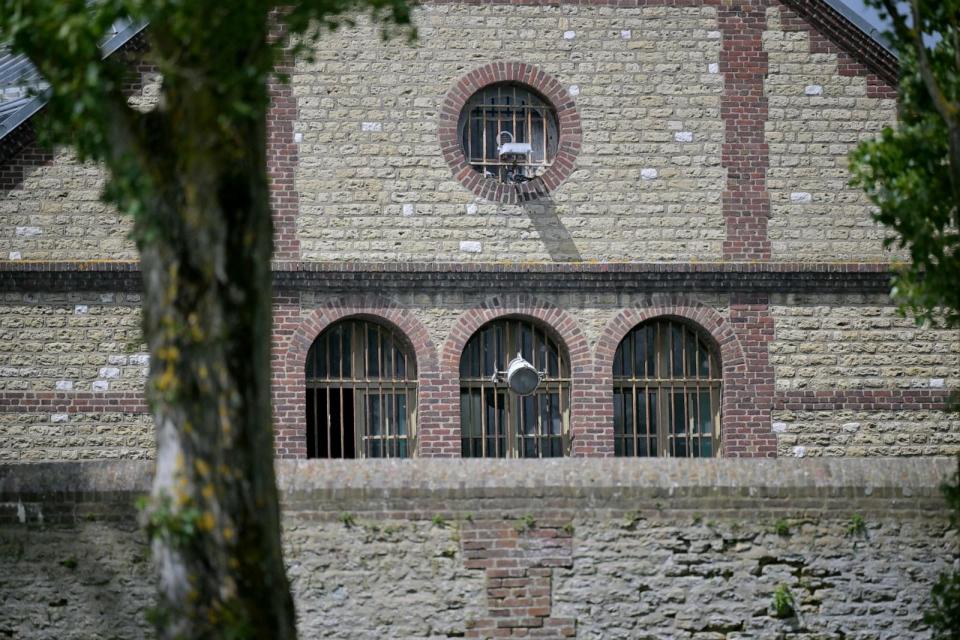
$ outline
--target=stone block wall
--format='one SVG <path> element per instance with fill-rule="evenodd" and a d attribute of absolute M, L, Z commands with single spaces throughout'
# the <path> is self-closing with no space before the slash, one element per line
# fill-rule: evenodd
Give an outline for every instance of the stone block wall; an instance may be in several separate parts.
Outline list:
<path fill-rule="evenodd" d="M 791 636 L 803 640 L 930 638 L 922 619 L 933 580 L 952 562 L 957 532 L 949 528 L 937 486 L 956 466 L 950 459 L 868 461 L 784 460 L 775 461 L 559 460 L 530 463 L 520 461 L 282 462 L 277 466 L 284 505 L 284 545 L 301 635 L 344 639 L 494 637 L 729 640 Z M 150 466 L 140 463 L 63 463 L 0 468 L 0 633 L 13 638 L 152 637 L 144 616 L 153 601 L 145 536 L 133 522 L 132 500 L 148 490 Z M 796 616 L 776 618 L 771 602 L 777 588 L 789 590 L 796 602 Z"/>
<path fill-rule="evenodd" d="M 883 86 L 860 65 L 854 64 L 849 54 L 832 45 L 787 7 L 777 4 L 767 9 L 767 28 L 763 36 L 763 47 L 769 58 L 769 72 L 764 83 L 770 109 L 765 138 L 770 150 L 770 166 L 766 178 L 771 201 L 769 234 L 774 260 L 836 260 L 885 261 L 906 255 L 884 250 L 881 244 L 888 232 L 869 218 L 870 204 L 862 190 L 849 185 L 848 155 L 858 142 L 876 137 L 884 127 L 896 124 L 895 91 Z"/>
<path fill-rule="evenodd" d="M 724 81 L 718 70 L 721 42 L 716 7 L 623 7 L 428 3 L 417 12 L 418 42 L 412 48 L 397 42 L 380 43 L 373 27 L 345 30 L 326 38 L 315 63 L 298 62 L 292 83 L 299 110 L 295 130 L 301 137 L 297 175 L 300 209 L 297 226 L 303 260 L 560 260 L 648 260 L 719 259 L 724 232 L 719 198 L 725 181 L 719 158 L 724 132 L 719 110 Z M 491 62 L 515 60 L 532 65 L 560 81 L 579 114 L 584 139 L 573 174 L 547 199 L 522 205 L 506 205 L 477 198 L 457 181 L 442 155 L 437 113 L 447 94 L 467 72 Z"/>

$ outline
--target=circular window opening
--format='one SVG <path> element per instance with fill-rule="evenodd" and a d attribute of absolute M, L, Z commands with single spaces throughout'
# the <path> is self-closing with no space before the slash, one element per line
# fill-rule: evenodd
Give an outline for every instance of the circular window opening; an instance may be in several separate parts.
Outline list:
<path fill-rule="evenodd" d="M 482 88 L 470 97 L 461 111 L 458 124 L 460 145 L 467 162 L 477 173 L 505 184 L 523 184 L 543 175 L 557 158 L 559 134 L 557 113 L 547 100 L 528 87 L 515 82 L 500 82 Z"/>

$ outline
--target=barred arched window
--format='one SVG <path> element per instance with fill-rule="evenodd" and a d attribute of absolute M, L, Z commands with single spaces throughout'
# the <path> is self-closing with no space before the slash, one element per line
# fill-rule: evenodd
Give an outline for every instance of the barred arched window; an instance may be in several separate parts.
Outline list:
<path fill-rule="evenodd" d="M 709 457 L 717 455 L 720 441 L 720 405 L 722 374 L 716 350 L 700 331 L 683 322 L 670 319 L 656 319 L 637 326 L 620 343 L 615 353 L 613 365 L 615 454 L 619 456 L 652 456 Z"/>
<path fill-rule="evenodd" d="M 351 319 L 335 323 L 318 336 L 309 350 L 306 365 L 307 458 L 409 457 L 414 450 L 416 394 L 416 371 L 415 358 L 402 337 L 387 327 L 367 320 Z"/>
<path fill-rule="evenodd" d="M 460 375 L 462 457 L 559 457 L 565 454 L 569 421 L 570 373 L 568 356 L 565 348 L 550 336 L 542 326 L 528 319 L 498 319 L 481 327 L 468 341 L 461 356 Z M 508 388 L 506 382 L 497 376 L 518 353 L 544 375 L 535 393 L 527 396 L 519 396 Z"/>

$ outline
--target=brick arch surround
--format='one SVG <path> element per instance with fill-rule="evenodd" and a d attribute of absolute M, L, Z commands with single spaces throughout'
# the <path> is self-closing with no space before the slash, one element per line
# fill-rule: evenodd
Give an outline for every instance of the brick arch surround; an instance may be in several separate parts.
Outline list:
<path fill-rule="evenodd" d="M 554 190 L 573 172 L 575 159 L 581 148 L 582 140 L 581 122 L 573 99 L 559 81 L 551 75 L 530 64 L 513 61 L 500 61 L 478 67 L 458 80 L 456 84 L 447 94 L 440 109 L 438 132 L 442 154 L 459 182 L 476 195 L 484 199 L 511 204 L 544 197 Z M 464 106 L 476 92 L 486 86 L 500 82 L 514 82 L 528 86 L 540 94 L 554 107 L 558 121 L 559 143 L 555 160 L 542 176 L 521 184 L 504 184 L 492 178 L 486 177 L 472 168 L 464 155 L 458 133 L 459 117 Z"/>
<path fill-rule="evenodd" d="M 602 414 L 605 427 L 604 432 L 613 447 L 613 393 L 612 364 L 617 347 L 629 331 L 641 323 L 659 317 L 673 317 L 693 323 L 703 330 L 719 349 L 723 379 L 721 434 L 724 456 L 732 457 L 770 456 L 775 452 L 775 439 L 770 430 L 769 407 L 755 401 L 754 397 L 763 395 L 765 390 L 753 390 L 741 337 L 735 329 L 736 318 L 732 322 L 712 308 L 684 295 L 653 296 L 637 306 L 620 311 L 604 328 L 594 350 L 595 380 L 603 392 L 598 400 L 603 405 Z"/>
<path fill-rule="evenodd" d="M 426 413 L 424 387 L 428 388 L 436 383 L 438 372 L 437 352 L 426 328 L 409 310 L 379 295 L 354 299 L 349 298 L 332 301 L 304 315 L 287 340 L 286 348 L 280 350 L 280 360 L 274 366 L 275 439 L 280 457 L 306 458 L 306 433 L 305 422 L 306 400 L 305 365 L 308 352 L 315 339 L 328 327 L 338 321 L 350 318 L 365 318 L 384 324 L 399 333 L 412 349 L 416 359 L 418 386 L 418 445 L 423 432 L 420 417 Z"/>
<path fill-rule="evenodd" d="M 460 416 L 459 367 L 461 355 L 468 340 L 483 325 L 495 319 L 507 317 L 523 317 L 538 320 L 566 347 L 570 361 L 571 379 L 571 430 L 574 456 L 586 456 L 607 455 L 606 448 L 599 445 L 589 414 L 595 407 L 591 402 L 595 387 L 592 375 L 594 368 L 587 338 L 577 322 L 570 314 L 546 301 L 527 295 L 493 296 L 480 305 L 463 313 L 455 324 L 442 348 L 440 363 L 442 386 L 438 390 L 446 400 L 441 403 L 442 409 L 435 419 L 444 426 L 436 432 L 442 437 L 437 443 L 444 451 L 437 455 L 450 455 L 449 450 L 455 450 L 454 455 L 460 456 Z"/>

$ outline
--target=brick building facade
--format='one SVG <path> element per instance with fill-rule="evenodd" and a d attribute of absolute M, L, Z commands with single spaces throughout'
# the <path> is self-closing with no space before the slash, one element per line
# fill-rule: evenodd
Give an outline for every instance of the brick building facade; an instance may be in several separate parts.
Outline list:
<path fill-rule="evenodd" d="M 480 440 L 498 441 L 487 416 L 512 439 L 503 453 L 520 456 L 528 418 L 539 448 L 556 418 L 565 456 L 609 456 L 636 453 L 641 441 L 665 454 L 737 457 L 947 455 L 960 452 L 960 423 L 943 411 L 949 390 L 960 383 L 960 338 L 954 333 L 918 326 L 898 316 L 888 293 L 890 265 L 902 255 L 886 250 L 864 194 L 847 185 L 847 153 L 895 120 L 896 58 L 825 2 L 793 0 L 602 0 L 550 3 L 430 0 L 417 10 L 418 43 L 383 42 L 367 23 L 326 36 L 314 61 L 289 62 L 290 85 L 275 85 L 268 143 L 276 232 L 273 372 L 277 454 L 295 459 L 318 453 L 307 426 L 329 433 L 351 421 L 358 444 L 383 423 L 420 457 L 463 455 L 473 387 L 463 384 L 464 355 L 480 331 L 516 320 L 554 346 L 568 373 L 548 374 L 534 411 L 478 374 Z M 103 172 L 33 143 L 29 119 L 0 137 L 0 461 L 152 457 L 153 436 L 143 389 L 148 360 L 139 333 L 139 274 L 128 220 L 99 201 Z M 547 103 L 556 130 L 542 124 L 545 161 L 520 183 L 499 180 L 465 156 L 463 114 L 479 91 L 496 86 L 527 91 Z M 358 320 L 380 328 L 409 362 L 413 391 L 395 391 L 408 380 L 315 382 L 306 364 L 317 339 Z M 660 321 L 689 332 L 717 363 L 710 376 L 686 383 L 614 372 L 624 340 Z M 157 77 L 144 67 L 135 98 L 148 102 L 156 95 Z"/>

